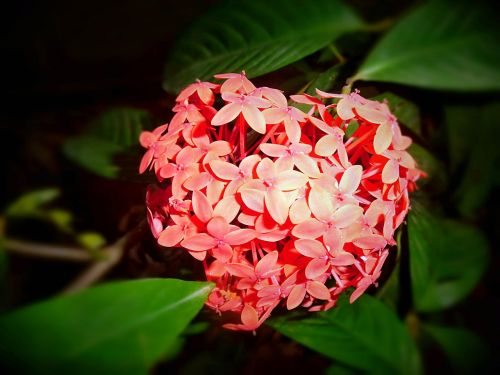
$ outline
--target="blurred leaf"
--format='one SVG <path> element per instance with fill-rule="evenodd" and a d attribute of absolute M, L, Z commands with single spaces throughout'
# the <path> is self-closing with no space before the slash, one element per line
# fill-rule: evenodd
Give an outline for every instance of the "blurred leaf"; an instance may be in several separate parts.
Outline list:
<path fill-rule="evenodd" d="M 60 209 L 49 209 L 46 213 L 48 220 L 54 224 L 57 228 L 63 232 L 69 233 L 73 232 L 72 224 L 73 218 L 72 213 L 66 210 Z"/>
<path fill-rule="evenodd" d="M 446 170 L 443 163 L 430 152 L 415 142 L 409 147 L 408 151 L 413 157 L 417 163 L 418 168 L 426 173 L 426 178 L 421 178 L 418 182 L 419 187 L 430 186 L 434 191 L 441 191 L 447 187 L 447 176 L 445 172 Z"/>
<path fill-rule="evenodd" d="M 183 335 L 189 336 L 192 335 L 197 335 L 202 333 L 206 331 L 210 326 L 211 325 L 207 322 L 202 322 L 204 321 L 200 322 L 193 323 L 187 326 L 183 333 Z"/>
<path fill-rule="evenodd" d="M 42 206 L 55 200 L 60 194 L 59 188 L 47 188 L 29 192 L 23 195 L 18 198 L 6 208 L 5 213 L 6 217 L 38 217 L 43 214 L 42 211 Z"/>
<path fill-rule="evenodd" d="M 150 128 L 151 120 L 150 114 L 146 111 L 132 108 L 115 108 L 105 112 L 90 123 L 88 129 L 81 135 L 71 138 L 64 143 L 63 150 L 66 156 L 74 162 L 84 168 L 101 176 L 111 178 L 117 177 L 120 168 L 114 161 L 114 157 L 118 154 L 125 151 L 129 147 L 138 144 L 139 135 L 143 128 Z"/>
<path fill-rule="evenodd" d="M 381 101 L 385 99 L 388 103 L 389 107 L 391 111 L 397 118 L 399 123 L 403 125 L 412 131 L 416 134 L 421 135 L 421 127 L 420 114 L 418 106 L 414 103 L 399 96 L 391 92 L 385 92 L 370 99 Z"/>
<path fill-rule="evenodd" d="M 339 363 L 335 363 L 328 367 L 325 373 L 325 375 L 347 375 L 362 374 L 363 372 L 341 364 Z"/>
<path fill-rule="evenodd" d="M 97 250 L 101 248 L 105 245 L 107 241 L 106 240 L 100 233 L 94 232 L 84 232 L 77 235 L 77 242 L 83 247 L 88 250 Z"/>
<path fill-rule="evenodd" d="M 385 283 L 381 288 L 377 290 L 377 298 L 386 304 L 392 311 L 397 312 L 400 289 L 400 266 L 401 244 L 401 229 L 397 233 L 397 255 L 396 264 L 391 274 Z"/>
<path fill-rule="evenodd" d="M 30 306 L 3 316 L 0 320 L 0 356 L 2 363 L 19 372 L 53 374 L 88 374 L 92 373 L 113 374 L 146 374 L 148 370 L 158 359 L 162 358 L 175 348 L 179 336 L 203 305 L 211 288 L 209 283 L 184 281 L 173 279 L 146 279 L 140 280 L 110 283 L 87 290 L 80 293 L 57 298 Z"/>
<path fill-rule="evenodd" d="M 316 88 L 323 91 L 327 91 L 331 89 L 335 80 L 338 76 L 341 65 L 340 64 L 332 67 L 323 72 L 318 74 L 311 82 L 305 93 L 312 95 L 316 95 Z"/>
<path fill-rule="evenodd" d="M 471 216 L 486 202 L 493 187 L 500 184 L 500 174 L 498 168 L 500 161 L 500 149 L 497 144 L 500 136 L 500 128 L 497 121 L 500 116 L 500 103 L 489 103 L 482 106 L 453 106 L 445 108 L 446 125 L 447 129 L 449 150 L 449 157 L 452 171 L 460 177 L 460 183 L 453 197 L 461 214 L 465 216 Z M 470 138 L 475 129 L 473 142 Z M 474 124 L 474 129 L 471 125 Z"/>
<path fill-rule="evenodd" d="M 410 266 L 414 303 L 417 310 L 421 312 L 435 311 L 449 307 L 455 304 L 465 297 L 475 286 L 481 278 L 488 264 L 489 252 L 488 243 L 483 233 L 476 228 L 454 221 L 435 216 L 420 205 L 414 203 L 408 217 L 408 229 L 410 253 Z"/>
<path fill-rule="evenodd" d="M 363 24 L 350 8 L 338 0 L 314 0 L 305 2 L 298 0 L 256 0 L 252 1 L 227 1 L 216 7 L 192 24 L 183 34 L 174 47 L 169 61 L 165 69 L 164 89 L 173 93 L 196 79 L 206 80 L 219 73 L 246 71 L 249 77 L 255 77 L 278 69 L 317 51 L 344 33 L 361 29 Z"/>
<path fill-rule="evenodd" d="M 500 40 L 497 25 L 486 2 L 433 0 L 428 1 L 404 18 L 383 37 L 370 53 L 353 79 L 393 82 L 435 89 L 474 91 L 500 89 L 500 50 L 498 46 Z"/>
<path fill-rule="evenodd" d="M 326 312 L 311 314 L 311 317 L 300 320 L 292 320 L 282 317 L 271 320 L 269 324 L 281 333 L 326 356 L 367 372 L 385 374 L 389 373 L 408 374 L 416 374 L 421 373 L 421 365 L 418 352 L 404 325 L 391 310 L 380 301 L 368 295 L 364 295 L 353 304 L 349 304 L 347 297 L 343 296 L 339 301 L 338 306 Z"/>
<path fill-rule="evenodd" d="M 439 325 L 424 324 L 423 328 L 442 348 L 451 363 L 456 374 L 471 374 L 481 369 L 487 361 L 490 354 L 487 346 L 479 336 L 468 330 L 461 328 L 438 326 Z"/>

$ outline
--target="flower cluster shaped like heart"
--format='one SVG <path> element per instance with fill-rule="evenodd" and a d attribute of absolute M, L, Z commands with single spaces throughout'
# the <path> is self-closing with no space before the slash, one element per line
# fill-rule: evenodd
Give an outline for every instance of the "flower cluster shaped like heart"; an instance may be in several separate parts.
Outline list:
<path fill-rule="evenodd" d="M 204 264 L 207 279 L 216 284 L 206 304 L 220 313 L 231 312 L 237 314 L 236 322 L 224 325 L 230 329 L 255 331 L 280 303 L 290 310 L 302 305 L 312 311 L 332 308 L 342 292 L 351 289 L 350 302 L 354 301 L 377 281 L 394 240 L 394 232 L 402 223 L 409 208 L 409 195 L 422 173 L 407 150 L 412 140 L 404 135 L 386 103 L 368 100 L 357 94 L 331 94 L 317 90 L 317 95 L 293 95 L 289 98 L 307 112 L 290 105 L 281 91 L 267 87 L 257 87 L 243 74 L 228 73 L 214 76 L 223 83 L 195 82 L 178 94 L 171 123 L 160 126 L 151 132 L 145 131 L 140 136 L 141 145 L 147 149 L 140 165 L 140 173 L 153 169 L 159 183 L 148 187 L 146 199 L 149 225 L 160 245 L 185 251 Z"/>

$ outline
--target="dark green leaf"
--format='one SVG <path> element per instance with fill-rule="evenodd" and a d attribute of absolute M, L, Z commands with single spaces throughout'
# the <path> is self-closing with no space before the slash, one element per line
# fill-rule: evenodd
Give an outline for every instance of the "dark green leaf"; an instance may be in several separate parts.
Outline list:
<path fill-rule="evenodd" d="M 117 282 L 96 287 L 77 294 L 57 298 L 16 311 L 0 318 L 0 355 L 2 363 L 19 372 L 53 374 L 88 374 L 92 373 L 113 374 L 146 374 L 153 364 L 174 349 L 179 336 L 192 319 L 202 307 L 211 288 L 210 284 L 202 282 L 190 282 L 173 279 L 145 279 L 134 281 Z"/>
<path fill-rule="evenodd" d="M 55 200 L 60 194 L 59 188 L 47 188 L 29 192 L 21 196 L 8 206 L 5 212 L 7 217 L 37 217 L 41 214 L 42 206 Z"/>
<path fill-rule="evenodd" d="M 454 199 L 461 214 L 465 216 L 472 216 L 487 200 L 492 188 L 500 183 L 500 175 L 498 167 L 500 160 L 500 150 L 498 143 L 500 132 L 497 121 L 500 115 L 500 103 L 491 103 L 480 106 L 452 106 L 445 109 L 445 119 L 448 138 L 450 164 L 453 172 L 460 178 L 460 183 L 454 194 Z M 473 141 L 470 140 L 473 135 Z"/>
<path fill-rule="evenodd" d="M 431 335 L 434 340 L 440 345 L 450 361 L 456 374 L 471 374 L 481 369 L 489 358 L 490 353 L 488 348 L 481 338 L 472 332 L 462 328 L 438 326 L 438 325 L 425 324 L 423 327 L 426 332 Z"/>
<path fill-rule="evenodd" d="M 351 305 L 345 297 L 340 300 L 338 306 L 326 312 L 313 314 L 308 318 L 301 320 L 289 320 L 284 317 L 271 320 L 270 325 L 285 335 L 312 349 L 355 368 L 372 373 L 417 374 L 421 372 L 420 358 L 415 345 L 403 324 L 391 310 L 380 301 L 368 295 L 365 295 Z"/>
<path fill-rule="evenodd" d="M 129 146 L 137 145 L 141 130 L 150 126 L 151 120 L 149 113 L 147 111 L 131 108 L 116 108 L 105 112 L 90 123 L 88 128 L 84 134 L 70 139 L 65 143 L 63 149 L 66 156 L 74 162 L 78 164 L 82 167 L 101 176 L 111 178 L 117 177 L 120 168 L 114 161 L 114 157 L 118 154 L 125 151 Z"/>
<path fill-rule="evenodd" d="M 290 0 L 254 0 L 252 1 L 227 1 L 216 7 L 199 19 L 195 21 L 191 27 L 185 31 L 174 47 L 171 57 L 165 69 L 164 87 L 167 91 L 176 92 L 184 86 L 198 78 L 202 80 L 210 79 L 215 73 L 238 72 L 245 70 L 249 77 L 254 77 L 273 71 L 298 60 L 320 49 L 344 33 L 360 29 L 363 24 L 348 6 L 337 0 L 314 0 L 310 1 Z"/>
<path fill-rule="evenodd" d="M 319 89 L 323 91 L 327 91 L 330 90 L 335 80 L 338 76 L 341 65 L 337 65 L 332 67 L 321 73 L 317 74 L 315 78 L 311 82 L 306 92 L 311 95 L 316 95 L 316 89 Z"/>
<path fill-rule="evenodd" d="M 487 240 L 482 232 L 475 228 L 458 222 L 441 218 L 432 214 L 423 207 L 415 203 L 408 217 L 408 224 L 410 255 L 410 265 L 414 302 L 416 309 L 422 312 L 434 311 L 449 307 L 455 304 L 465 297 L 471 291 L 481 278 L 488 264 L 489 252 Z"/>
<path fill-rule="evenodd" d="M 354 79 L 393 82 L 435 89 L 472 91 L 500 89 L 500 50 L 498 46 L 500 40 L 497 26 L 486 3 L 479 2 L 434 0 L 427 2 L 404 18 L 382 38 L 365 60 Z"/>
<path fill-rule="evenodd" d="M 414 142 L 409 148 L 408 151 L 413 157 L 416 160 L 418 168 L 426 173 L 426 177 L 419 180 L 417 184 L 421 187 L 429 186 L 434 191 L 441 191 L 447 186 L 447 176 L 445 172 L 444 164 L 425 148 Z"/>

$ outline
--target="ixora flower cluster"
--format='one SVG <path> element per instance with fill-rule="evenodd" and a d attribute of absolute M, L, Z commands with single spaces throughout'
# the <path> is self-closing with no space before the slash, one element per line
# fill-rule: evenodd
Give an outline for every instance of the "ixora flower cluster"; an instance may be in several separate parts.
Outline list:
<path fill-rule="evenodd" d="M 319 97 L 293 94 L 289 99 L 309 109 L 306 113 L 289 104 L 281 91 L 267 87 L 256 87 L 242 74 L 229 73 L 214 76 L 223 83 L 195 82 L 178 94 L 171 123 L 141 134 L 140 142 L 147 150 L 140 164 L 140 173 L 152 168 L 159 183 L 149 186 L 146 199 L 150 227 L 160 246 L 181 248 L 203 263 L 207 279 L 217 284 L 206 304 L 217 312 L 233 312 L 239 316 L 238 322 L 224 325 L 229 329 L 255 331 L 281 301 L 290 310 L 302 305 L 312 311 L 325 310 L 334 306 L 340 294 L 352 286 L 351 303 L 379 278 L 390 245 L 394 245 L 394 232 L 403 221 L 409 208 L 409 193 L 422 173 L 406 149 L 411 145 L 411 138 L 403 136 L 396 120 L 385 103 L 367 100 L 356 93 L 345 95 L 317 91 Z"/>

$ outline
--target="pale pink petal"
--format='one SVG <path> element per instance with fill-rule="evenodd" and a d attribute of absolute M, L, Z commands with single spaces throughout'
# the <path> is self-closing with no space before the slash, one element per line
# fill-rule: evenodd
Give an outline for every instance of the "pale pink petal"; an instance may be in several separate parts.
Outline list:
<path fill-rule="evenodd" d="M 392 127 L 389 122 L 385 122 L 377 128 L 376 133 L 374 139 L 374 149 L 377 154 L 380 154 L 387 150 L 391 143 L 392 139 Z"/>
<path fill-rule="evenodd" d="M 287 116 L 284 121 L 286 135 L 287 135 L 291 143 L 297 143 L 300 141 L 301 135 L 301 128 L 299 124 L 296 120 L 290 119 Z"/>
<path fill-rule="evenodd" d="M 270 277 L 271 276 L 265 274 L 271 274 L 275 272 L 276 270 L 276 263 L 278 259 L 278 253 L 276 250 L 265 255 L 257 264 L 255 268 L 256 274 L 260 276 L 262 278 L 266 277 Z"/>
<path fill-rule="evenodd" d="M 318 281 L 311 281 L 307 283 L 307 292 L 312 296 L 315 298 L 323 300 L 329 300 L 331 297 L 330 292 L 326 286 L 322 283 Z"/>
<path fill-rule="evenodd" d="M 255 276 L 254 268 L 248 265 L 240 263 L 227 263 L 226 266 L 227 271 L 232 275 L 244 278 L 254 278 Z"/>
<path fill-rule="evenodd" d="M 295 285 L 291 290 L 289 296 L 288 294 L 287 303 L 287 310 L 291 310 L 295 308 L 301 304 L 304 299 L 306 293 L 306 289 L 305 284 L 298 284 L 300 285 Z"/>
<path fill-rule="evenodd" d="M 273 157 L 277 157 L 286 156 L 287 154 L 287 147 L 282 145 L 268 143 L 264 143 L 259 146 L 262 152 L 268 156 Z"/>
<path fill-rule="evenodd" d="M 256 171 L 258 176 L 263 180 L 268 180 L 272 179 L 276 177 L 276 171 L 274 163 L 268 158 L 263 158 L 257 166 Z"/>
<path fill-rule="evenodd" d="M 177 165 L 181 165 L 188 166 L 195 162 L 198 157 L 198 155 L 197 155 L 192 147 L 184 147 L 177 155 L 175 160 L 176 160 Z"/>
<path fill-rule="evenodd" d="M 384 123 L 387 119 L 387 114 L 383 112 L 379 109 L 369 104 L 362 105 L 357 105 L 355 108 L 358 115 L 371 123 L 380 124 Z"/>
<path fill-rule="evenodd" d="M 222 262 L 227 262 L 233 255 L 233 250 L 231 246 L 227 244 L 219 244 L 213 248 L 212 251 L 213 257 Z"/>
<path fill-rule="evenodd" d="M 257 164 L 261 159 L 259 155 L 249 155 L 242 160 L 239 165 L 240 170 L 247 174 L 251 175 L 252 172 Z"/>
<path fill-rule="evenodd" d="M 214 179 L 214 180 L 210 182 L 207 186 L 206 193 L 207 191 L 207 198 L 209 202 L 213 205 L 217 203 L 220 199 L 225 186 L 224 182 L 220 181 Z"/>
<path fill-rule="evenodd" d="M 357 288 L 356 289 L 351 295 L 349 300 L 351 304 L 359 298 L 366 290 L 371 284 L 371 281 L 367 278 L 366 280 L 364 279 L 359 283 Z"/>
<path fill-rule="evenodd" d="M 337 149 L 339 143 L 337 137 L 333 135 L 328 134 L 324 136 L 316 143 L 315 149 L 315 153 L 320 156 L 328 156 L 333 155 Z"/>
<path fill-rule="evenodd" d="M 212 207 L 207 198 L 204 194 L 199 191 L 194 190 L 192 194 L 192 200 L 193 210 L 196 217 L 197 217 L 204 223 L 208 222 L 213 216 L 213 211 Z"/>
<path fill-rule="evenodd" d="M 177 167 L 176 165 L 172 163 L 169 163 L 165 165 L 161 167 L 161 168 L 159 171 L 159 175 L 163 178 L 170 178 L 176 175 L 177 171 Z"/>
<path fill-rule="evenodd" d="M 362 166 L 358 165 L 353 165 L 346 170 L 341 179 L 339 185 L 339 189 L 342 193 L 347 194 L 352 194 L 356 191 L 360 184 L 363 170 Z"/>
<path fill-rule="evenodd" d="M 154 153 L 154 149 L 148 149 L 142 158 L 141 161 L 139 168 L 139 173 L 141 174 L 145 172 L 151 163 L 153 159 Z"/>
<path fill-rule="evenodd" d="M 199 85 L 197 91 L 197 93 L 201 100 L 206 104 L 208 104 L 213 103 L 214 99 L 214 96 L 212 91 L 207 86 L 203 85 Z"/>
<path fill-rule="evenodd" d="M 325 232 L 323 236 L 324 244 L 329 247 L 329 252 L 331 253 L 343 248 L 344 242 L 344 241 L 342 233 L 339 229 L 335 227 L 331 227 Z"/>
<path fill-rule="evenodd" d="M 188 99 L 188 97 L 192 95 L 196 90 L 197 89 L 196 84 L 192 84 L 188 86 L 180 92 L 176 99 L 177 102 L 182 102 L 187 99 Z"/>
<path fill-rule="evenodd" d="M 299 199 L 292 203 L 290 207 L 289 213 L 290 221 L 294 224 L 298 224 L 303 222 L 310 218 L 311 214 L 311 212 L 307 203 L 305 199 Z"/>
<path fill-rule="evenodd" d="M 306 184 L 308 180 L 308 177 L 302 173 L 298 171 L 292 170 L 288 170 L 290 171 L 285 171 L 278 174 L 277 178 L 275 183 L 277 188 L 283 191 L 295 190 L 300 188 Z"/>
<path fill-rule="evenodd" d="M 316 258 L 311 260 L 308 264 L 305 269 L 305 274 L 307 278 L 312 280 L 317 278 L 322 275 L 325 274 L 329 267 L 329 265 L 325 259 Z"/>
<path fill-rule="evenodd" d="M 262 114 L 264 116 L 266 123 L 271 124 L 279 124 L 284 119 L 286 115 L 283 109 L 279 108 L 268 108 L 263 111 Z"/>
<path fill-rule="evenodd" d="M 152 146 L 154 142 L 156 142 L 158 140 L 158 136 L 151 132 L 147 131 L 142 131 L 139 137 L 139 141 L 142 147 L 143 146 L 144 148 L 148 148 Z"/>
<path fill-rule="evenodd" d="M 351 204 L 347 204 L 342 206 L 334 212 L 331 218 L 332 220 L 338 228 L 343 228 L 347 227 L 352 224 L 356 221 L 361 217 L 363 213 L 363 209 L 357 205 Z"/>
<path fill-rule="evenodd" d="M 227 196 L 219 201 L 216 205 L 214 209 L 213 216 L 222 216 L 230 224 L 238 214 L 240 207 L 235 197 L 233 196 Z"/>
<path fill-rule="evenodd" d="M 245 119 L 250 127 L 257 132 L 263 134 L 266 132 L 266 122 L 264 117 L 259 109 L 253 106 L 245 103 L 242 107 L 242 112 Z"/>
<path fill-rule="evenodd" d="M 181 226 L 177 225 L 169 226 L 162 231 L 158 239 L 158 242 L 161 246 L 170 247 L 176 246 L 182 240 L 184 236 Z"/>
<path fill-rule="evenodd" d="M 382 171 L 382 181 L 387 184 L 391 184 L 397 181 L 399 177 L 399 164 L 396 160 L 390 159 L 385 165 Z"/>
<path fill-rule="evenodd" d="M 230 122 L 236 118 L 241 111 L 242 107 L 241 104 L 234 103 L 230 103 L 220 109 L 212 119 L 211 124 L 215 126 L 226 124 Z"/>
<path fill-rule="evenodd" d="M 245 205 L 252 210 L 260 213 L 264 213 L 264 202 L 265 192 L 260 190 L 252 189 L 241 189 L 239 190 L 242 199 Z"/>
<path fill-rule="evenodd" d="M 246 326 L 250 328 L 252 327 L 256 327 L 259 325 L 258 318 L 258 314 L 256 310 L 251 306 L 247 304 L 248 305 L 245 305 L 242 311 L 241 318 L 242 323 Z"/>
<path fill-rule="evenodd" d="M 189 250 L 194 251 L 205 251 L 210 249 L 217 245 L 217 240 L 211 236 L 207 234 L 203 233 L 198 233 L 200 234 L 195 234 L 185 239 L 181 242 L 181 246 Z"/>
<path fill-rule="evenodd" d="M 287 219 L 288 215 L 288 209 L 289 209 L 287 201 L 285 194 L 281 191 L 277 189 L 271 189 L 264 195 L 265 199 L 265 204 L 272 218 L 279 224 L 284 224 Z"/>
<path fill-rule="evenodd" d="M 211 177 L 212 178 L 210 174 L 206 172 L 204 172 L 199 174 L 190 176 L 189 178 L 184 181 L 183 186 L 187 189 L 191 191 L 198 190 L 200 190 L 207 186 L 210 181 Z"/>
<path fill-rule="evenodd" d="M 190 255 L 192 256 L 199 261 L 203 261 L 206 257 L 207 251 L 189 251 Z"/>
<path fill-rule="evenodd" d="M 218 160 L 212 160 L 209 164 L 211 169 L 217 177 L 226 180 L 231 180 L 236 179 L 239 175 L 239 168 L 233 164 L 224 161 Z"/>
<path fill-rule="evenodd" d="M 315 239 L 319 237 L 323 233 L 324 229 L 324 224 L 315 219 L 308 219 L 296 225 L 292 230 L 292 234 L 296 237 L 303 239 Z"/>
<path fill-rule="evenodd" d="M 355 115 L 353 111 L 353 108 L 354 104 L 350 96 L 346 96 L 338 101 L 336 109 L 337 113 L 341 119 L 346 120 L 352 119 Z"/>
<path fill-rule="evenodd" d="M 209 221 L 207 225 L 207 231 L 210 235 L 219 240 L 222 240 L 229 231 L 230 229 L 229 225 L 226 220 L 222 217 L 218 216 L 216 216 Z"/>
<path fill-rule="evenodd" d="M 223 156 L 227 155 L 231 153 L 232 149 L 231 145 L 226 141 L 216 141 L 211 143 L 209 147 L 211 152 L 215 153 L 218 156 Z"/>
<path fill-rule="evenodd" d="M 314 159 L 307 155 L 303 154 L 299 154 L 294 156 L 294 161 L 297 168 L 307 176 L 316 178 L 320 176 L 320 171 L 317 163 Z"/>
<path fill-rule="evenodd" d="M 262 91 L 263 96 L 270 100 L 271 102 L 281 108 L 285 108 L 287 105 L 287 100 L 286 98 L 281 91 L 273 88 L 264 87 L 263 86 Z"/>
<path fill-rule="evenodd" d="M 387 242 L 383 236 L 377 234 L 373 234 L 371 235 L 365 236 L 355 239 L 353 242 L 355 245 L 363 249 L 380 249 L 384 248 L 387 244 Z"/>
<path fill-rule="evenodd" d="M 255 238 L 257 234 L 253 229 L 238 229 L 227 233 L 224 237 L 224 241 L 233 246 L 235 245 L 239 245 L 244 244 L 249 242 Z"/>
<path fill-rule="evenodd" d="M 311 189 L 308 200 L 310 210 L 315 217 L 320 220 L 329 220 L 332 215 L 333 211 L 333 207 L 330 195 L 326 190 L 318 186 Z"/>
<path fill-rule="evenodd" d="M 307 257 L 314 258 L 320 258 L 327 255 L 327 251 L 325 247 L 324 247 L 322 243 L 316 240 L 308 239 L 299 239 L 294 241 L 295 247 L 299 253 Z"/>
<path fill-rule="evenodd" d="M 350 253 L 343 251 L 335 256 L 334 258 L 330 260 L 331 264 L 335 266 L 341 267 L 342 266 L 349 266 L 353 264 L 354 264 L 355 260 L 354 256 Z"/>

